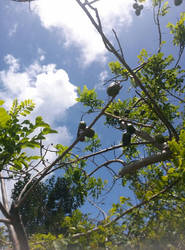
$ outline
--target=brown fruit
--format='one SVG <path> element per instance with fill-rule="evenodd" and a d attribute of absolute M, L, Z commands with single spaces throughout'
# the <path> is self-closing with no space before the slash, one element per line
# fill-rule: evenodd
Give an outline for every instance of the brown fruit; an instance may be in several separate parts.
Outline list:
<path fill-rule="evenodd" d="M 131 135 L 135 133 L 135 129 L 133 125 L 129 123 L 128 122 L 127 126 L 126 130 L 127 128 L 127 133 L 129 133 Z"/>
<path fill-rule="evenodd" d="M 133 6 L 134 9 L 137 9 L 138 8 L 138 4 L 136 3 L 134 3 Z"/>
<path fill-rule="evenodd" d="M 93 138 L 95 134 L 95 131 L 94 130 L 90 128 L 86 128 L 85 131 L 85 136 L 89 138 Z"/>
<path fill-rule="evenodd" d="M 140 9 L 136 9 L 135 13 L 138 17 L 140 15 L 141 11 Z"/>
<path fill-rule="evenodd" d="M 131 135 L 130 134 L 126 132 L 127 133 L 123 133 L 122 138 L 122 145 L 125 146 L 129 146 L 131 141 Z"/>
<path fill-rule="evenodd" d="M 119 82 L 113 82 L 108 86 L 107 90 L 107 94 L 112 97 L 116 96 L 119 92 L 121 88 L 121 87 Z"/>
<path fill-rule="evenodd" d="M 174 2 L 175 6 L 179 6 L 183 1 L 184 0 L 174 0 Z"/>
<path fill-rule="evenodd" d="M 78 140 L 83 141 L 85 140 L 85 137 L 84 132 L 86 127 L 86 123 L 84 121 L 80 121 L 77 133 L 77 137 L 79 137 L 81 138 Z"/>

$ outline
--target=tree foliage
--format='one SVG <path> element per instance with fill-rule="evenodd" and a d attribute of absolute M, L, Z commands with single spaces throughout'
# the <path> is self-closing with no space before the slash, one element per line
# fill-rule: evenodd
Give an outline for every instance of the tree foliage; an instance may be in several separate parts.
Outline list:
<path fill-rule="evenodd" d="M 84 121 L 80 121 L 75 139 L 69 147 L 60 144 L 48 147 L 43 144 L 47 134 L 56 132 L 40 117 L 36 118 L 34 123 L 23 117 L 30 114 L 35 106 L 30 99 L 19 104 L 16 99 L 10 110 L 0 108 L 0 127 L 1 131 L 0 144 L 1 183 L 3 200 L 0 207 L 5 219 L 0 220 L 9 225 L 9 231 L 13 236 L 14 230 L 19 243 L 12 239 L 13 245 L 16 250 L 25 250 L 29 249 L 28 241 L 21 222 L 20 214 L 22 213 L 24 223 L 30 236 L 29 242 L 31 249 L 151 249 L 185 249 L 184 217 L 185 145 L 185 137 L 184 82 L 185 72 L 181 64 L 184 47 L 184 12 L 176 24 L 168 23 L 169 30 L 173 37 L 173 45 L 180 49 L 176 55 L 167 54 L 163 48 L 164 44 L 160 19 L 168 16 L 169 4 L 161 0 L 152 0 L 153 16 L 158 32 L 158 50 L 152 54 L 143 48 L 137 58 L 137 66 L 129 65 L 124 55 L 118 35 L 114 32 L 116 43 L 112 43 L 105 34 L 98 10 L 94 4 L 99 1 L 85 1 L 75 0 L 87 16 L 101 37 L 107 50 L 115 57 L 115 61 L 109 63 L 113 81 L 107 88 L 105 100 L 99 99 L 95 89 L 89 89 L 86 85 L 82 90 L 78 88 L 78 96 L 77 101 L 83 103 L 85 112 Z M 123 188 L 129 189 L 132 193 L 129 197 L 123 194 L 117 203 L 113 203 L 108 212 L 101 207 L 101 197 L 111 196 L 111 191 L 117 184 Z M 105 146 L 103 138 L 99 138 L 97 133 L 87 134 L 96 123 L 120 135 L 120 144 L 116 145 L 111 140 L 109 147 Z M 14 200 L 9 208 L 4 189 L 4 179 L 8 177 L 19 181 L 14 190 Z M 87 200 L 102 214 L 101 219 L 91 217 L 88 213 L 84 214 L 76 208 Z M 63 176 L 55 182 L 43 183 L 44 178 L 58 170 Z M 133 7 L 139 16 L 145 8 L 143 0 L 134 1 Z M 49 150 L 58 156 L 51 162 L 46 161 Z M 25 152 L 26 148 L 39 149 L 39 153 L 29 155 Z M 40 202 L 33 196 L 36 191 L 40 194 Z M 79 154 L 75 147 L 79 142 L 82 149 Z M 43 227 L 43 231 L 39 232 L 36 223 L 40 223 Z M 180 5 L 183 1 L 174 1 L 176 6 Z M 70 215 L 61 218 L 61 213 Z M 103 124 L 98 120 L 103 117 Z M 107 181 L 107 174 L 112 178 Z M 39 204 L 39 208 L 35 208 L 35 204 Z M 103 171 L 103 176 L 98 175 Z M 69 200 L 71 206 L 67 206 Z"/>

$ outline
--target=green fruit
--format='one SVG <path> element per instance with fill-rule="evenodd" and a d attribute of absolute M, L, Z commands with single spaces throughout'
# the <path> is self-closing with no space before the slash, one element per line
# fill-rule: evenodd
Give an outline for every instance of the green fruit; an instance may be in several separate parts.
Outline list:
<path fill-rule="evenodd" d="M 86 128 L 85 131 L 85 136 L 89 138 L 93 138 L 95 134 L 95 131 L 94 130 L 90 128 Z"/>
<path fill-rule="evenodd" d="M 175 6 L 179 6 L 183 1 L 184 0 L 174 0 L 174 2 Z"/>
<path fill-rule="evenodd" d="M 134 3 L 133 6 L 134 9 L 137 9 L 138 8 L 138 4 L 136 3 Z"/>
<path fill-rule="evenodd" d="M 131 135 L 135 133 L 135 129 L 133 125 L 129 123 L 128 125 L 127 123 L 127 133 L 129 133 Z"/>
<path fill-rule="evenodd" d="M 125 146 L 129 146 L 131 141 L 131 135 L 130 134 L 126 132 L 127 133 L 123 133 L 122 138 L 122 145 Z"/>
<path fill-rule="evenodd" d="M 118 94 L 121 88 L 121 87 L 119 82 L 113 82 L 108 86 L 107 91 L 108 96 L 114 97 L 115 96 Z"/>
<path fill-rule="evenodd" d="M 135 13 L 138 17 L 140 15 L 141 11 L 140 9 L 136 9 Z"/>

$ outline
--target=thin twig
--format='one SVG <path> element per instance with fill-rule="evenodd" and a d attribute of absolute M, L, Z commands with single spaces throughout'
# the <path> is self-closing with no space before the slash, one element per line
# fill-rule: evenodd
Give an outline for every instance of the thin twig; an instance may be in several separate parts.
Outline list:
<path fill-rule="evenodd" d="M 37 179 L 32 183 L 29 182 L 25 185 L 20 194 L 15 205 L 17 208 L 21 206 L 24 202 L 29 194 L 42 179 L 47 176 L 48 172 L 60 161 L 62 160 L 65 155 L 69 153 L 74 146 L 79 142 L 80 138 L 79 136 L 64 152 L 60 155 L 48 166 L 44 169 L 40 177 Z M 94 119 L 89 126 L 90 129 L 104 113 L 105 111 L 113 100 L 114 100 L 115 96 L 113 96 L 101 111 Z M 28 189 L 28 185 L 31 184 L 31 185 Z"/>
<path fill-rule="evenodd" d="M 143 206 L 144 205 L 148 204 L 150 201 L 154 200 L 160 196 L 162 194 L 166 192 L 174 186 L 179 180 L 179 179 L 173 183 L 170 185 L 169 185 L 156 194 L 152 196 L 152 197 L 147 200 L 145 200 L 140 203 L 139 204 L 132 207 L 122 213 L 114 218 L 113 220 L 103 225 L 103 227 L 107 227 L 110 226 L 116 222 L 127 214 L 131 213 L 134 210 Z M 83 236 L 87 236 L 94 232 L 96 232 L 100 230 L 99 226 L 94 228 L 84 233 L 78 233 L 73 235 L 72 238 L 73 239 L 78 238 Z"/>
<path fill-rule="evenodd" d="M 124 58 L 121 56 L 108 39 L 103 32 L 100 19 L 98 12 L 96 8 L 91 7 L 95 12 L 95 13 L 98 23 L 96 23 L 94 19 L 86 7 L 82 4 L 80 0 L 75 0 L 84 11 L 90 20 L 93 25 L 97 30 L 101 37 L 104 43 L 107 50 L 114 54 L 127 70 L 129 73 L 133 78 L 137 86 L 138 85 L 148 98 L 151 103 L 150 107 L 152 107 L 152 108 L 159 118 L 164 124 L 167 128 L 171 137 L 172 137 L 171 134 L 172 133 L 178 142 L 179 137 L 175 129 L 166 117 L 164 113 L 160 108 L 154 99 L 150 94 L 141 81 L 135 73 L 126 62 Z"/>

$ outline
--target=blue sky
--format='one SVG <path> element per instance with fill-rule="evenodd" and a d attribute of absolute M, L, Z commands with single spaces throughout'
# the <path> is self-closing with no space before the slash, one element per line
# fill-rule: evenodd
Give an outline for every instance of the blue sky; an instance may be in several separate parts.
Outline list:
<path fill-rule="evenodd" d="M 31 98 L 36 104 L 36 108 L 32 116 L 40 115 L 56 129 L 59 131 L 58 136 L 50 136 L 48 141 L 68 145 L 75 139 L 77 127 L 81 116 L 84 110 L 82 106 L 76 103 L 75 98 L 78 96 L 76 91 L 78 86 L 82 87 L 85 83 L 90 88 L 96 88 L 99 96 L 107 100 L 105 88 L 103 85 L 104 80 L 111 78 L 111 74 L 108 68 L 108 62 L 114 60 L 112 56 L 106 52 L 102 41 L 92 26 L 87 18 L 74 0 L 37 0 L 31 3 L 31 10 L 30 11 L 28 3 L 19 3 L 9 0 L 1 0 L 0 5 L 0 27 L 1 31 L 0 42 L 1 51 L 0 54 L 0 99 L 6 100 L 6 105 L 10 106 L 14 98 L 21 100 Z M 112 28 L 114 28 L 119 36 L 128 63 L 133 67 L 137 66 L 138 61 L 137 56 L 142 48 L 147 49 L 149 53 L 154 53 L 158 45 L 158 41 L 157 30 L 153 23 L 152 14 L 150 7 L 150 1 L 147 2 L 141 16 L 136 17 L 132 8 L 133 0 L 101 0 L 95 4 L 99 9 L 105 31 L 109 38 L 113 40 Z M 105 148 L 114 143 L 119 143 L 121 139 L 120 132 L 113 133 L 113 129 L 105 128 L 102 132 L 102 121 L 96 124 L 95 129 L 104 140 Z M 172 7 L 169 14 L 162 21 L 164 39 L 171 40 L 168 30 L 164 27 L 169 21 L 176 22 L 180 12 L 184 9 L 184 5 L 174 8 L 173 1 L 169 1 Z M 118 195 L 113 195 L 114 199 L 109 199 L 109 204 L 112 200 L 119 201 L 119 195 L 124 195 L 123 190 L 118 187 L 115 192 Z M 164 45 L 164 51 L 176 54 L 177 50 L 168 45 Z M 123 86 L 119 98 L 124 99 L 127 95 L 126 90 Z"/>

